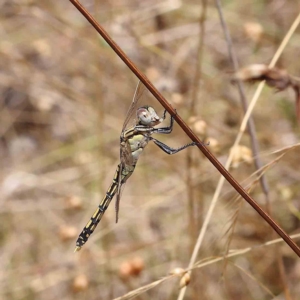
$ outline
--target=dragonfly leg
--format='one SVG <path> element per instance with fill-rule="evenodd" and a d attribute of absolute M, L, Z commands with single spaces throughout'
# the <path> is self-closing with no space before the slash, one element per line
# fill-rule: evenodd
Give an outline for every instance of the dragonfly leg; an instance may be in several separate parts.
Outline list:
<path fill-rule="evenodd" d="M 171 116 L 170 121 L 170 125 L 166 127 L 158 128 L 154 128 L 152 133 L 165 134 L 170 134 L 172 132 L 174 123 L 174 119 L 173 116 Z M 166 116 L 166 112 L 167 112 L 165 109 L 163 116 L 163 118 L 164 120 Z"/>
<path fill-rule="evenodd" d="M 178 148 L 172 148 L 156 139 L 151 137 L 150 140 L 151 140 L 160 148 L 165 152 L 170 155 L 177 153 L 187 148 L 188 147 L 196 145 L 197 143 L 194 142 L 190 143 Z"/>
<path fill-rule="evenodd" d="M 163 120 L 165 120 L 167 111 L 165 108 L 163 115 Z M 175 115 L 177 115 L 177 111 L 175 108 Z M 172 119 L 172 114 L 171 117 Z"/>
<path fill-rule="evenodd" d="M 165 108 L 163 115 L 163 120 L 165 120 L 167 111 Z"/>

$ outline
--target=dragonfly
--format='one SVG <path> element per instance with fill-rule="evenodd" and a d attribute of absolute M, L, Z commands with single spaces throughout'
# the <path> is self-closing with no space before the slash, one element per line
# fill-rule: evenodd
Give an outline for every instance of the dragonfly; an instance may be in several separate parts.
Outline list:
<path fill-rule="evenodd" d="M 151 141 L 167 154 L 171 155 L 180 152 L 188 147 L 196 145 L 195 141 L 178 148 L 172 148 L 151 136 L 154 134 L 170 134 L 173 128 L 174 122 L 173 116 L 170 117 L 170 124 L 166 127 L 154 128 L 165 120 L 167 111 L 165 110 L 162 117 L 159 117 L 153 107 L 147 105 L 141 107 L 136 110 L 136 121 L 134 125 L 128 128 L 127 126 L 137 105 L 138 102 L 146 88 L 139 80 L 133 99 L 126 116 L 122 129 L 120 137 L 120 163 L 117 167 L 111 184 L 102 200 L 92 216 L 80 234 L 77 240 L 74 252 L 79 251 L 89 238 L 94 231 L 112 200 L 117 193 L 115 206 L 116 214 L 116 222 L 118 222 L 119 205 L 121 194 L 121 188 L 132 174 L 133 173 L 137 162 L 146 145 Z"/>

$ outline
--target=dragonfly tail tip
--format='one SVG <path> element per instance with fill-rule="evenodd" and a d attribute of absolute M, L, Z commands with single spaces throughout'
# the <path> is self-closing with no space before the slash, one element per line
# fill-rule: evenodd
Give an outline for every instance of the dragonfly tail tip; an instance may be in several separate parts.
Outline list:
<path fill-rule="evenodd" d="M 81 247 L 77 246 L 76 246 L 74 250 L 74 254 L 75 253 L 79 251 L 80 251 Z"/>

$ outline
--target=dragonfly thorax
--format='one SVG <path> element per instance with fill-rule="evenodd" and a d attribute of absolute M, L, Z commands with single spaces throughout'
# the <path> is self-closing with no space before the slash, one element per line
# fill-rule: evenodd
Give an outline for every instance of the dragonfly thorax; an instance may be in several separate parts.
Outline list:
<path fill-rule="evenodd" d="M 144 107 L 140 107 L 137 111 L 137 124 L 146 126 L 151 127 L 152 127 L 162 122 L 163 120 L 163 119 L 159 117 L 154 109 L 150 106 L 142 106 Z"/>

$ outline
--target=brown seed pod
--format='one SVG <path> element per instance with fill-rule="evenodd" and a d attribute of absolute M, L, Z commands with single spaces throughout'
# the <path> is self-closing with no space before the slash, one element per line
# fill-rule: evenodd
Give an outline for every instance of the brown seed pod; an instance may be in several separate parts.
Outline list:
<path fill-rule="evenodd" d="M 120 265 L 119 272 L 120 277 L 123 279 L 127 279 L 132 276 L 137 276 L 141 273 L 144 268 L 144 261 L 141 257 L 137 256 L 130 260 L 128 260 L 124 262 Z"/>
<path fill-rule="evenodd" d="M 71 240 L 77 237 L 78 233 L 78 229 L 77 228 L 73 226 L 68 226 L 64 225 L 59 228 L 59 235 L 60 239 L 64 242 Z"/>
<path fill-rule="evenodd" d="M 169 273 L 171 275 L 173 275 L 182 276 L 186 271 L 182 268 L 177 267 L 177 268 L 172 269 Z"/>
<path fill-rule="evenodd" d="M 185 273 L 182 277 L 180 281 L 179 286 L 180 289 L 187 286 L 190 282 L 190 280 L 191 278 L 189 273 Z"/>
<path fill-rule="evenodd" d="M 83 274 L 79 274 L 81 275 L 78 275 L 74 278 L 72 286 L 73 291 L 77 293 L 83 291 L 87 289 L 89 285 L 89 282 L 87 276 Z"/>
<path fill-rule="evenodd" d="M 161 75 L 158 69 L 154 67 L 149 67 L 148 69 L 147 67 L 145 74 L 146 72 L 146 75 L 149 79 L 150 81 L 154 81 L 158 80 L 161 76 Z"/>
<path fill-rule="evenodd" d="M 220 153 L 220 145 L 217 139 L 211 137 L 207 137 L 205 140 L 205 143 L 207 143 L 209 148 L 212 152 L 216 154 L 219 153 Z"/>
<path fill-rule="evenodd" d="M 257 43 L 260 41 L 263 35 L 263 29 L 262 25 L 256 22 L 246 22 L 243 26 L 244 31 L 247 37 L 248 37 L 253 41 Z"/>
<path fill-rule="evenodd" d="M 131 263 L 130 261 L 126 261 L 122 263 L 119 268 L 119 276 L 124 280 L 128 280 L 131 276 L 133 272 L 133 268 Z"/>
<path fill-rule="evenodd" d="M 263 64 L 253 64 L 246 67 L 242 68 L 235 73 L 233 77 L 233 80 L 237 80 L 238 79 L 244 81 L 262 80 L 264 79 L 259 79 L 269 70 L 268 66 L 267 66 Z"/>
<path fill-rule="evenodd" d="M 170 102 L 175 105 L 179 105 L 183 103 L 184 99 L 182 94 L 178 93 L 172 93 L 171 95 Z"/>
<path fill-rule="evenodd" d="M 65 199 L 66 205 L 68 209 L 75 209 L 73 210 L 81 209 L 83 206 L 82 199 L 77 196 L 73 195 L 70 196 Z"/>
<path fill-rule="evenodd" d="M 245 162 L 248 164 L 252 164 L 253 160 L 252 152 L 251 149 L 245 146 L 241 145 L 237 145 L 236 147 L 232 148 L 233 154 L 232 163 L 232 167 L 236 168 L 241 162 Z"/>
<path fill-rule="evenodd" d="M 205 121 L 197 117 L 193 116 L 191 116 L 188 120 L 188 124 L 191 126 L 193 131 L 194 131 L 203 138 L 204 137 L 206 136 L 207 132 L 207 125 Z"/>
<path fill-rule="evenodd" d="M 132 275 L 137 276 L 143 271 L 144 267 L 144 261 L 141 257 L 137 256 L 138 257 L 134 257 L 131 261 L 132 271 Z"/>
<path fill-rule="evenodd" d="M 295 108 L 298 121 L 300 124 L 300 78 L 290 75 L 286 70 L 275 68 L 271 68 L 265 65 L 261 64 L 253 64 L 241 69 L 234 74 L 232 81 L 241 80 L 251 82 L 257 81 L 261 81 L 265 80 L 267 85 L 274 88 L 278 91 L 282 91 L 290 87 L 294 90 L 295 94 L 296 102 L 296 108 Z"/>

